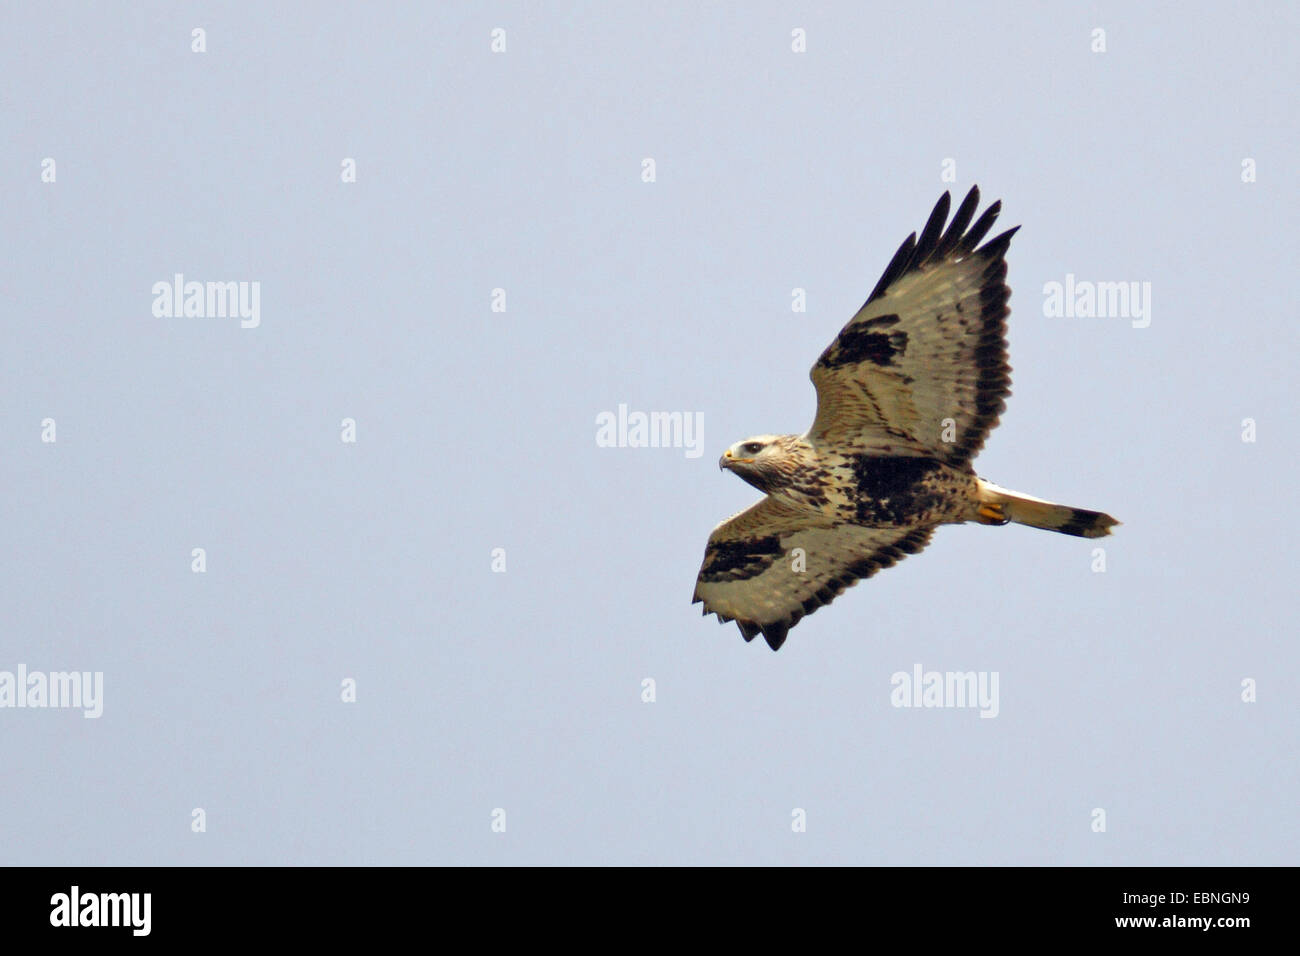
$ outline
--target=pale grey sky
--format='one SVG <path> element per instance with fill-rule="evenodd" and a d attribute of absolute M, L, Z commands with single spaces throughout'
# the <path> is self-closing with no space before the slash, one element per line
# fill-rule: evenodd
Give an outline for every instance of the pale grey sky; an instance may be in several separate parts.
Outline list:
<path fill-rule="evenodd" d="M 1229 864 L 1297 863 L 1296 413 L 1295 175 L 1299 14 L 1294 5 L 853 4 L 107 5 L 8 3 L 0 13 L 2 249 L 0 670 L 103 672 L 103 713 L 0 708 L 0 857 L 22 864 L 454 863 Z M 1119 517 L 1099 574 L 1090 542 L 1023 528 L 941 528 L 929 550 L 859 586 L 799 625 L 778 655 L 701 616 L 689 599 L 708 530 L 758 495 L 714 464 L 726 445 L 754 433 L 805 430 L 815 407 L 807 371 L 944 189 L 976 184 L 1021 229 L 1010 251 L 1012 398 L 976 467 L 999 484 Z M 914 667 L 999 673 L 1000 714 L 892 708 L 890 676 Z M 151 287 L 174 276 L 260 283 L 260 319 L 155 317 Z M 702 414 L 704 451 L 597 447 L 595 417 L 618 408 Z M 1043 287 L 1066 280 L 1150 282 L 1152 321 L 1045 317 Z M 807 289 L 807 312 L 791 312 L 791 289 Z M 356 420 L 356 444 L 340 441 L 342 419 Z"/>

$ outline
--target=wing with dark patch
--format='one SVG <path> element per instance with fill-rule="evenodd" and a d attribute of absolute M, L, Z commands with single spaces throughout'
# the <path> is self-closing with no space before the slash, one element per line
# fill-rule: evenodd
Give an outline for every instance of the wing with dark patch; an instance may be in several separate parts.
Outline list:
<path fill-rule="evenodd" d="M 808 437 L 815 442 L 836 442 L 885 449 L 892 453 L 928 455 L 960 468 L 977 454 L 1004 407 L 1010 381 L 1005 335 L 1010 291 L 1005 282 L 1007 268 L 1004 256 L 1016 229 L 1009 230 L 979 247 L 999 214 L 1001 203 L 994 203 L 971 225 L 979 200 L 978 187 L 973 187 L 945 229 L 951 198 L 945 192 L 918 238 L 915 233 L 903 243 L 862 308 L 818 359 L 810 374 L 818 392 L 818 411 Z"/>
<path fill-rule="evenodd" d="M 859 581 L 921 550 L 930 540 L 934 526 L 903 528 L 871 528 L 836 522 L 823 513 L 787 506 L 770 497 L 719 525 L 711 534 L 695 589 L 694 602 L 704 602 L 703 614 L 715 613 L 723 624 L 734 619 L 747 642 L 761 633 L 774 651 L 782 645 L 791 627 Z"/>

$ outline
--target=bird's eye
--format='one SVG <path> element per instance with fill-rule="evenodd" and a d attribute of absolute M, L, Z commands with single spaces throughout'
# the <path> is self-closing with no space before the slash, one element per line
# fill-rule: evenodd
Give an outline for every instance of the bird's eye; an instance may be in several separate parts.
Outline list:
<path fill-rule="evenodd" d="M 757 455 L 761 451 L 764 446 L 760 443 L 752 442 L 742 446 L 742 450 L 746 455 L 751 456 Z"/>

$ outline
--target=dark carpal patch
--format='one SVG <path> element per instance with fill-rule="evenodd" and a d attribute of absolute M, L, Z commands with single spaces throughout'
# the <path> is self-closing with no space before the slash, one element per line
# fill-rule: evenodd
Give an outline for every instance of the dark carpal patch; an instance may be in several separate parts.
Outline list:
<path fill-rule="evenodd" d="M 908 337 L 905 332 L 882 332 L 899 322 L 898 315 L 888 315 L 856 324 L 842 333 L 831 352 L 820 363 L 827 368 L 836 368 L 868 361 L 880 366 L 890 365 L 895 357 L 906 352 Z"/>
<path fill-rule="evenodd" d="M 853 472 L 858 492 L 855 503 L 857 520 L 865 524 L 898 524 L 905 523 L 934 506 L 938 496 L 927 487 L 925 479 L 941 467 L 939 462 L 929 458 L 858 455 L 854 459 Z"/>
<path fill-rule="evenodd" d="M 777 536 L 767 536 L 746 540 L 720 542 L 714 546 L 701 573 L 701 580 L 710 582 L 722 580 L 743 580 L 761 573 L 783 552 Z"/>

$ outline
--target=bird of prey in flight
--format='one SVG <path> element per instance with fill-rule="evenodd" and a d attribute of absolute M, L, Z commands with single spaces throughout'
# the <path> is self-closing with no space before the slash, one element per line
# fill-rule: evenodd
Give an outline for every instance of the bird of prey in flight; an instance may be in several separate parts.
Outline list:
<path fill-rule="evenodd" d="M 1004 409 L 1010 381 L 1005 334 L 1009 295 L 1005 255 L 1017 226 L 980 245 L 998 217 L 1001 203 L 995 202 L 976 220 L 980 192 L 974 187 L 948 223 L 950 196 L 945 191 L 921 232 L 904 241 L 864 305 L 817 360 L 810 373 L 819 400 L 813 426 L 803 435 L 760 435 L 731 445 L 718 464 L 767 494 L 758 503 L 716 526 L 709 538 L 693 598 L 723 623 L 734 619 L 747 642 L 761 633 L 773 651 L 781 647 L 791 627 L 856 583 L 926 547 L 937 525 L 972 521 L 990 525 L 1021 524 L 1087 538 L 1106 536 L 1118 522 L 1107 514 L 1057 504 L 1001 488 L 977 476 L 971 463 Z"/>

